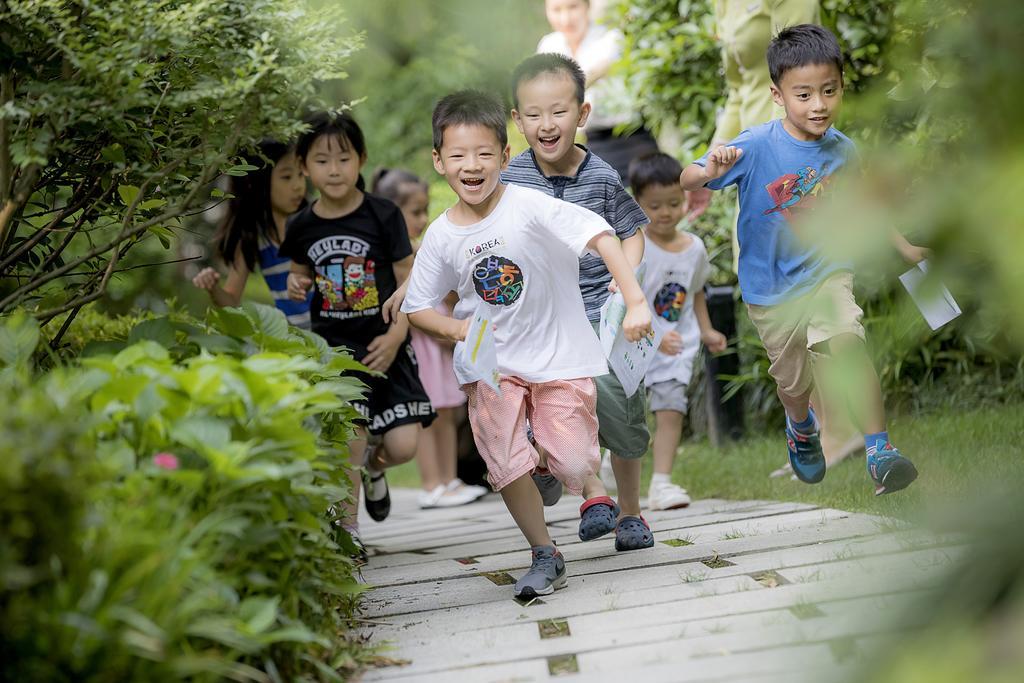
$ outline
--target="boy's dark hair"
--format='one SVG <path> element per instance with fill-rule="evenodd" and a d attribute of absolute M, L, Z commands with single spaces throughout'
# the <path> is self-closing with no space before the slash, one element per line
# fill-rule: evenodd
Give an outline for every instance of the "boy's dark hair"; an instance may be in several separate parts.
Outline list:
<path fill-rule="evenodd" d="M 429 194 L 429 185 L 418 176 L 410 171 L 403 169 L 393 169 L 382 167 L 375 172 L 371 178 L 371 189 L 372 193 L 390 200 L 401 207 L 416 191 L 422 191 Z"/>
<path fill-rule="evenodd" d="M 577 103 L 583 105 L 585 94 L 586 77 L 582 69 L 576 61 L 566 56 L 555 53 L 542 53 L 531 56 L 519 64 L 512 73 L 512 95 L 514 107 L 518 108 L 518 87 L 523 82 L 532 80 L 543 74 L 550 73 L 554 74 L 563 73 L 571 78 L 575 86 L 575 94 Z"/>
<path fill-rule="evenodd" d="M 246 150 L 240 155 L 244 163 L 258 168 L 242 176 L 230 176 L 229 187 L 231 196 L 226 214 L 216 231 L 213 240 L 222 259 L 226 264 L 233 264 L 239 249 L 246 267 L 253 272 L 258 261 L 259 244 L 261 240 L 274 244 L 279 242 L 270 199 L 273 169 L 280 160 L 295 149 L 290 144 L 266 138 L 256 145 L 254 149 Z M 304 199 L 300 207 L 306 204 Z"/>
<path fill-rule="evenodd" d="M 681 165 L 676 159 L 665 153 L 657 152 L 643 155 L 632 160 L 629 165 L 628 175 L 630 187 L 635 197 L 639 197 L 644 190 L 653 185 L 678 185 L 680 181 L 680 176 L 683 170 Z"/>
<path fill-rule="evenodd" d="M 433 145 L 434 150 L 440 151 L 445 130 L 449 127 L 457 125 L 482 125 L 492 130 L 496 136 L 502 149 L 506 148 L 508 140 L 507 135 L 508 115 L 504 104 L 497 98 L 490 94 L 477 90 L 463 90 L 449 95 L 441 99 L 435 107 L 432 115 Z"/>
<path fill-rule="evenodd" d="M 331 136 L 335 138 L 342 150 L 350 150 L 360 157 L 365 157 L 367 153 L 365 139 L 360 127 L 351 115 L 346 112 L 334 112 L 320 111 L 309 115 L 304 121 L 310 130 L 301 134 L 296 144 L 296 155 L 304 164 L 312 144 L 321 136 Z M 357 188 L 365 191 L 365 182 L 360 174 L 357 183 Z"/>
<path fill-rule="evenodd" d="M 842 77 L 843 67 L 843 58 L 840 46 L 834 34 L 824 27 L 813 24 L 802 24 L 782 29 L 771 41 L 767 51 L 767 60 L 771 79 L 777 87 L 780 83 L 782 78 L 787 71 L 807 65 L 834 64 Z"/>

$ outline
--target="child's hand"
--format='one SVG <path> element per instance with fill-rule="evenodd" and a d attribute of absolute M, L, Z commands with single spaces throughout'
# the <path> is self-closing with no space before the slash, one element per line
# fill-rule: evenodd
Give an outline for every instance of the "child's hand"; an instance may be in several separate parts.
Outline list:
<path fill-rule="evenodd" d="M 708 156 L 705 163 L 705 174 L 708 181 L 719 178 L 731 169 L 742 155 L 744 150 L 733 146 L 721 146 L 712 151 Z"/>
<path fill-rule="evenodd" d="M 609 292 L 613 294 L 618 292 L 619 290 L 616 280 L 613 278 L 609 283 L 607 288 Z"/>
<path fill-rule="evenodd" d="M 622 327 L 625 338 L 631 342 L 636 342 L 647 336 L 651 333 L 651 317 L 650 310 L 645 300 L 642 304 L 628 306 L 627 311 L 622 323 Z"/>
<path fill-rule="evenodd" d="M 388 332 L 373 339 L 367 347 L 368 354 L 360 361 L 372 371 L 387 372 L 405 341 L 404 335 L 399 335 Z"/>
<path fill-rule="evenodd" d="M 701 333 L 701 340 L 708 350 L 714 353 L 720 353 L 726 350 L 728 343 L 726 336 L 713 328 Z"/>
<path fill-rule="evenodd" d="M 406 294 L 408 281 L 405 281 L 384 303 L 381 310 L 383 320 L 387 323 L 391 323 L 397 320 L 402 305 Z"/>
<path fill-rule="evenodd" d="M 683 340 L 680 334 L 673 329 L 664 335 L 658 349 L 661 353 L 672 356 L 678 355 L 682 351 L 683 345 Z"/>
<path fill-rule="evenodd" d="M 930 257 L 931 255 L 931 250 L 926 248 L 917 246 L 907 243 L 900 251 L 903 259 L 910 265 L 915 265 L 921 261 Z"/>
<path fill-rule="evenodd" d="M 459 324 L 458 331 L 456 335 L 456 341 L 465 341 L 468 335 L 472 320 L 472 318 L 467 318 L 463 320 L 456 320 Z"/>
<path fill-rule="evenodd" d="M 287 283 L 287 292 L 290 300 L 301 302 L 305 300 L 308 292 L 313 284 L 312 279 L 307 276 L 292 272 L 288 274 Z"/>
<path fill-rule="evenodd" d="M 691 222 L 695 220 L 705 212 L 710 204 L 713 191 L 708 188 L 704 187 L 696 190 L 685 192 L 686 203 L 684 208 L 686 221 Z"/>
<path fill-rule="evenodd" d="M 220 278 L 220 273 L 213 268 L 207 267 L 200 271 L 192 280 L 193 285 L 198 288 L 208 291 L 214 289 L 218 283 Z"/>

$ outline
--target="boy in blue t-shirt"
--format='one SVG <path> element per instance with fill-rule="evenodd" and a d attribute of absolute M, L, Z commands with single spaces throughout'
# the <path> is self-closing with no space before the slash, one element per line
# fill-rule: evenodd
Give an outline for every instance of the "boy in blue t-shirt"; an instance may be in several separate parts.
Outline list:
<path fill-rule="evenodd" d="M 842 361 L 852 370 L 841 384 L 849 385 L 848 405 L 865 434 L 868 469 L 879 495 L 906 488 L 918 475 L 914 465 L 890 443 L 878 378 L 864 347 L 863 314 L 853 297 L 851 265 L 829 261 L 814 247 L 799 239 L 815 206 L 855 153 L 854 143 L 832 126 L 843 97 L 842 59 L 838 41 L 827 29 L 809 23 L 784 29 L 772 40 L 767 54 L 774 101 L 785 109 L 785 117 L 744 131 L 734 141 L 710 151 L 683 171 L 679 181 L 688 192 L 706 186 L 714 191 L 735 184 L 739 189 L 739 272 L 743 300 L 771 361 L 771 373 L 788 418 L 785 422 L 789 456 L 795 475 L 807 483 L 818 483 L 826 475 L 818 425 L 809 401 L 815 381 L 811 368 L 813 358 L 824 355 Z M 896 246 L 907 261 L 920 261 L 924 252 L 895 235 Z M 821 388 L 839 391 L 848 388 L 837 383 Z"/>

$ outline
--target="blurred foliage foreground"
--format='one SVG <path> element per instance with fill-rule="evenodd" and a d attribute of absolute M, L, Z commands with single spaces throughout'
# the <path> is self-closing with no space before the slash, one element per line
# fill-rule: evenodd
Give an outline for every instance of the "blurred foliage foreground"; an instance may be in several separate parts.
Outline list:
<path fill-rule="evenodd" d="M 4 681 L 162 681 L 173 680 L 298 681 L 343 680 L 359 661 L 363 646 L 345 639 L 359 589 L 350 559 L 351 538 L 335 532 L 325 511 L 350 493 L 342 460 L 355 413 L 349 402 L 363 390 L 360 381 L 340 374 L 360 366 L 348 355 L 331 350 L 320 337 L 287 326 L 283 315 L 272 307 L 248 305 L 243 309 L 215 309 L 205 323 L 179 315 L 118 323 L 86 313 L 69 332 L 72 343 L 123 334 L 121 341 L 89 342 L 77 361 L 42 372 L 29 365 L 40 336 L 36 320 L 22 312 L 0 323 L 0 392 L 8 403 L 0 415 L 0 651 Z"/>

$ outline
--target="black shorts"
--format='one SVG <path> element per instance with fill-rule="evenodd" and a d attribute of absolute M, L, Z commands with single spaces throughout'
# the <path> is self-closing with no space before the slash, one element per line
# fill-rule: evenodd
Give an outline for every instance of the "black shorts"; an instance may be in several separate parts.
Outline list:
<path fill-rule="evenodd" d="M 359 374 L 359 378 L 368 386 L 365 399 L 354 401 L 353 405 L 363 417 L 370 434 L 381 435 L 398 426 L 418 423 L 427 428 L 435 418 L 436 414 L 418 376 L 418 366 L 411 344 L 407 341 L 397 354 L 385 377 Z"/>

